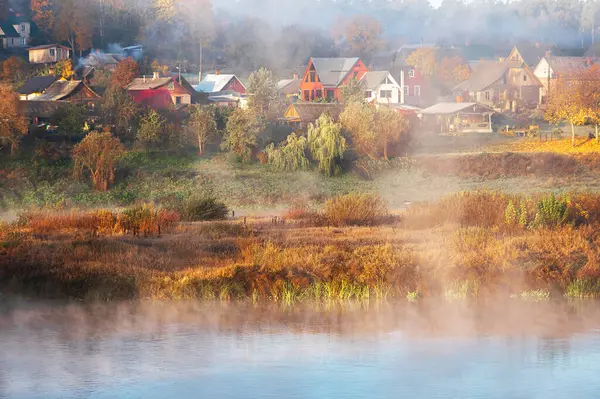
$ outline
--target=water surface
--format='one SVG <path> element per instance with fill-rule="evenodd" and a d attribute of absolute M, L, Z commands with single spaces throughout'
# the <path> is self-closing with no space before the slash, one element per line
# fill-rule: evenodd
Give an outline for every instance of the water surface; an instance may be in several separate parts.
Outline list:
<path fill-rule="evenodd" d="M 89 305 L 41 304 L 24 303 L 5 305 L 0 312 L 0 398 L 91 399 L 221 398 L 600 398 L 600 304 L 593 302 L 564 303 L 508 301 L 472 304 L 462 302 L 407 304 L 384 303 L 305 306 L 286 309 L 276 305 L 231 304 L 190 302 Z"/>

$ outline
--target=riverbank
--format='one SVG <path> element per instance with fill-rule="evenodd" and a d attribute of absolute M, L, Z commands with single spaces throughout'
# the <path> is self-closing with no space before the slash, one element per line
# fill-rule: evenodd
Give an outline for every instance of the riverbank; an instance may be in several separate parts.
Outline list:
<path fill-rule="evenodd" d="M 286 218 L 244 218 L 220 222 L 176 223 L 164 228 L 159 238 L 156 230 L 146 230 L 147 236 L 133 236 L 122 229 L 90 227 L 90 217 L 83 224 L 77 214 L 40 216 L 0 227 L 0 284 L 2 292 L 38 298 L 63 298 L 83 300 L 148 299 L 206 299 L 296 302 L 301 300 L 398 298 L 414 300 L 424 297 L 464 298 L 496 295 L 541 298 L 556 296 L 595 297 L 600 295 L 600 195 L 574 194 L 560 198 L 546 196 L 522 197 L 490 192 L 455 194 L 437 202 L 416 204 L 398 217 L 382 218 L 366 226 L 350 226 L 343 221 L 334 223 L 326 214 L 304 209 L 291 210 Z"/>

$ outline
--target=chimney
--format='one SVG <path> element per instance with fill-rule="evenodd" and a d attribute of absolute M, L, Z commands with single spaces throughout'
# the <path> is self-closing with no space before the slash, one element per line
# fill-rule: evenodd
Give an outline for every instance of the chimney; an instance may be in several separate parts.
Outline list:
<path fill-rule="evenodd" d="M 293 74 L 293 78 L 294 80 L 298 80 L 299 78 L 299 77 L 298 73 L 294 72 Z"/>
<path fill-rule="evenodd" d="M 160 76 L 160 72 L 156 71 L 154 72 L 153 73 L 153 80 L 155 80 L 159 78 Z"/>
<path fill-rule="evenodd" d="M 216 69 L 215 73 L 216 75 L 220 75 L 220 69 Z"/>

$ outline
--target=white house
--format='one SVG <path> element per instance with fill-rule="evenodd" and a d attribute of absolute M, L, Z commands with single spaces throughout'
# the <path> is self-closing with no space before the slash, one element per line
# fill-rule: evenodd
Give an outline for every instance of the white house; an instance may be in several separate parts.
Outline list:
<path fill-rule="evenodd" d="M 403 103 L 403 92 L 401 87 L 388 71 L 369 71 L 361 78 L 360 82 L 365 92 L 365 98 L 367 102 L 376 102 L 382 104 L 396 104 Z"/>
<path fill-rule="evenodd" d="M 55 44 L 49 44 L 28 48 L 27 50 L 29 53 L 29 61 L 31 64 L 50 63 L 56 63 L 60 61 L 69 59 L 70 55 L 70 49 L 64 46 Z"/>
<path fill-rule="evenodd" d="M 543 86 L 542 92 L 542 96 L 546 96 L 555 85 L 559 77 L 562 77 L 567 79 L 575 77 L 575 76 L 588 68 L 593 64 L 597 62 L 597 59 L 586 57 L 573 57 L 551 56 L 548 54 L 540 60 L 534 71 L 534 75 L 539 79 Z"/>

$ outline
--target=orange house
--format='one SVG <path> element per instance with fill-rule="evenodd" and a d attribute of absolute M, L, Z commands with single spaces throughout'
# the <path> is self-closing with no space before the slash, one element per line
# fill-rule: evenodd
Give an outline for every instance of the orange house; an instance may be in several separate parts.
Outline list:
<path fill-rule="evenodd" d="M 368 69 L 360 59 L 356 57 L 354 58 L 311 58 L 306 69 L 301 85 L 301 97 L 303 101 L 313 101 L 325 98 L 329 101 L 341 101 L 341 88 L 345 85 L 352 79 L 360 80 Z"/>

